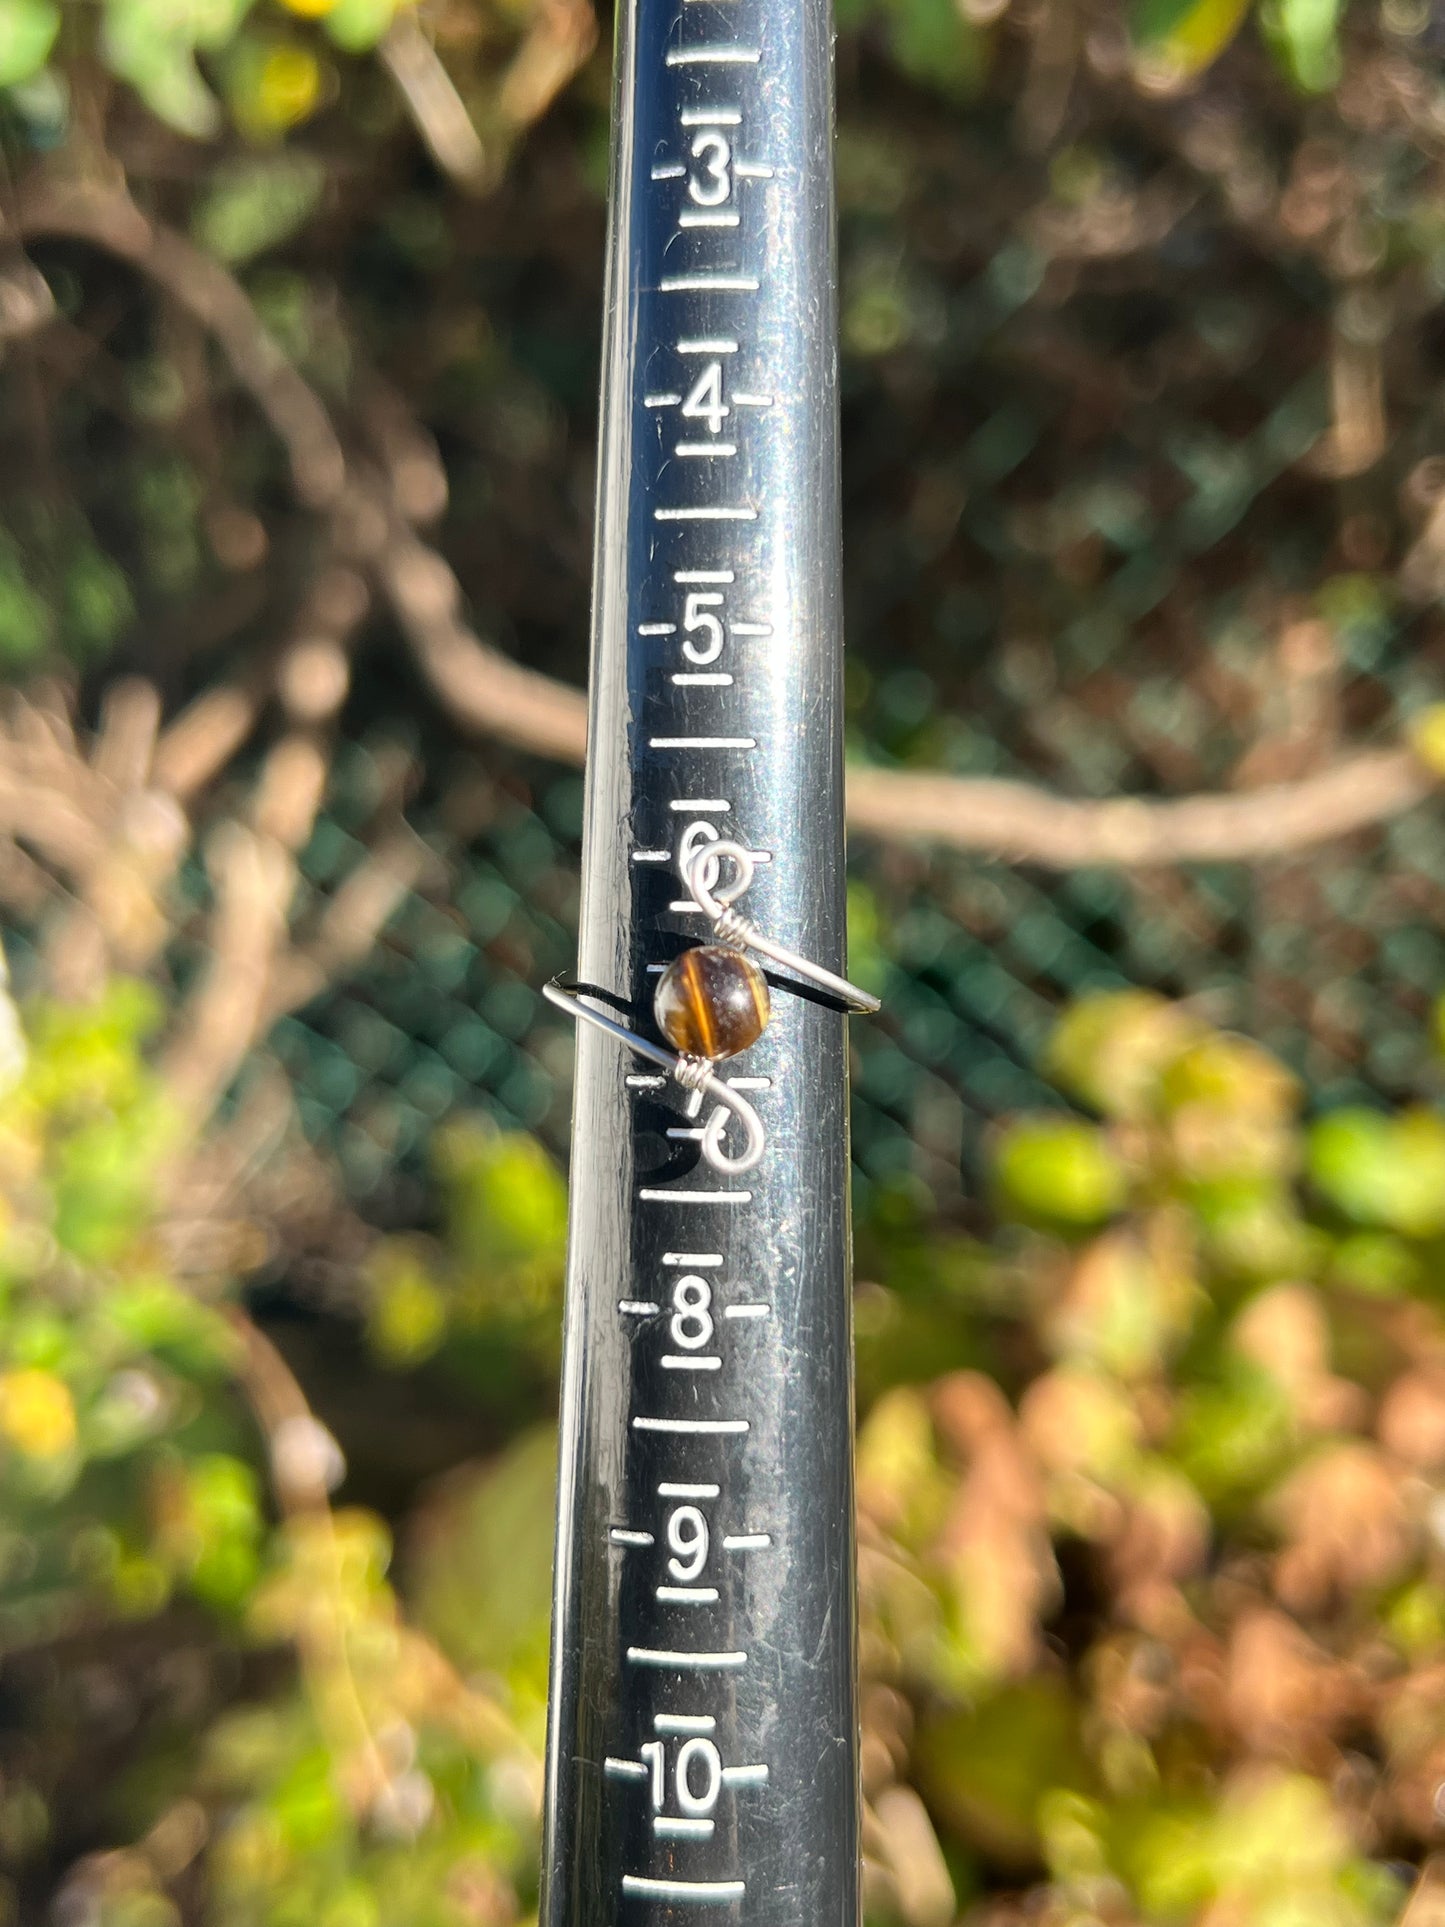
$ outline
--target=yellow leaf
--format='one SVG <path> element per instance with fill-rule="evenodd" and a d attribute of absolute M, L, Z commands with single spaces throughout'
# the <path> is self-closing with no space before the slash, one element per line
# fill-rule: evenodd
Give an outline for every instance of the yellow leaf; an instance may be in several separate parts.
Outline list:
<path fill-rule="evenodd" d="M 76 1418 L 71 1394 L 65 1384 L 51 1372 L 35 1367 L 0 1374 L 0 1433 L 24 1455 L 36 1459 L 57 1457 L 73 1445 L 76 1435 Z"/>

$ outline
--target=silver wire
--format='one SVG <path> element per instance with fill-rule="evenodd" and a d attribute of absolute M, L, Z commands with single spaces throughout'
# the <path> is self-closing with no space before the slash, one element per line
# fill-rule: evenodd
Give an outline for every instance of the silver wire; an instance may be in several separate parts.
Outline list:
<path fill-rule="evenodd" d="M 681 867 L 682 881 L 700 910 L 712 921 L 717 939 L 734 947 L 753 949 L 824 990 L 860 1014 L 875 1014 L 881 1007 L 881 1000 L 770 938 L 733 906 L 751 885 L 755 872 L 754 858 L 746 848 L 728 839 L 699 843 Z M 721 861 L 727 859 L 734 868 L 725 888 L 720 885 Z"/>
<path fill-rule="evenodd" d="M 543 996 L 574 1018 L 584 1020 L 668 1072 L 683 1089 L 713 1097 L 715 1106 L 702 1130 L 701 1147 L 707 1162 L 722 1175 L 740 1174 L 756 1167 L 767 1144 L 762 1124 L 753 1106 L 719 1077 L 709 1060 L 676 1054 L 641 1036 L 585 999 L 586 993 L 575 982 L 559 977 L 543 985 Z M 738 1155 L 730 1155 L 723 1144 L 729 1121 L 734 1116 L 743 1127 L 746 1144 Z"/>

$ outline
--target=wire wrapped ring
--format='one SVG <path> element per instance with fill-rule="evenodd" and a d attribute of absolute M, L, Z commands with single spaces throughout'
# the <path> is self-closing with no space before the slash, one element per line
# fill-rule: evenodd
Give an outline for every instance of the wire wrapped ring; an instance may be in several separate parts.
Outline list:
<path fill-rule="evenodd" d="M 587 1000 L 587 991 L 573 980 L 557 977 L 543 986 L 543 994 L 554 1004 L 625 1044 L 629 1049 L 665 1070 L 683 1089 L 712 1097 L 716 1104 L 703 1129 L 701 1143 L 704 1156 L 713 1168 L 724 1174 L 739 1174 L 755 1168 L 767 1144 L 762 1123 L 751 1104 L 722 1080 L 708 1060 L 673 1052 L 642 1037 Z M 723 1141 L 730 1117 L 735 1117 L 742 1126 L 746 1141 L 740 1154 L 730 1156 Z"/>

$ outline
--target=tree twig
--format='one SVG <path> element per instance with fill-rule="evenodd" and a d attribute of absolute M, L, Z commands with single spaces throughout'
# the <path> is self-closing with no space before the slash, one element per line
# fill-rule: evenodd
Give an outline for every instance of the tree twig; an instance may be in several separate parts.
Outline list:
<path fill-rule="evenodd" d="M 578 764 L 585 751 L 586 705 L 581 691 L 515 663 L 477 636 L 461 615 L 461 589 L 447 562 L 416 535 L 386 482 L 348 470 L 341 442 L 319 397 L 276 346 L 235 277 L 179 235 L 148 220 L 128 197 L 113 190 L 55 188 L 24 204 L 21 233 L 70 235 L 122 257 L 162 286 L 208 327 L 287 450 L 298 495 L 310 505 L 335 508 L 349 552 L 376 576 L 429 683 L 458 723 L 539 755 Z M 924 843 L 1063 870 L 1093 866 L 1143 868 L 1190 862 L 1260 861 L 1299 853 L 1396 818 L 1436 792 L 1436 779 L 1407 747 L 1356 751 L 1317 773 L 1256 789 L 1168 798 L 1070 799 L 1021 781 L 856 767 L 848 775 L 848 821 L 854 831 L 884 840 Z"/>

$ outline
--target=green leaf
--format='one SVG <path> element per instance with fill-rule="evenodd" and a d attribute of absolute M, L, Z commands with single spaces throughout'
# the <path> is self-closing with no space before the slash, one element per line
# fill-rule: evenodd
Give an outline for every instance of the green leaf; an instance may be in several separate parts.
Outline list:
<path fill-rule="evenodd" d="M 367 53 L 378 43 L 390 26 L 396 11 L 395 0 L 337 0 L 324 17 L 325 31 L 334 44 L 345 52 L 355 54 Z"/>
<path fill-rule="evenodd" d="M 243 263 L 287 240 L 303 224 L 316 205 L 325 182 L 325 167 L 306 155 L 286 154 L 262 160 L 244 161 L 217 170 L 192 219 L 194 237 L 210 254 L 230 264 Z"/>
<path fill-rule="evenodd" d="M 974 91 L 982 75 L 986 43 L 953 0 L 883 0 L 890 52 L 903 73 L 944 93 L 961 94 Z"/>
<path fill-rule="evenodd" d="M 1226 48 L 1239 29 L 1249 9 L 1249 0 L 1141 0 L 1131 16 L 1131 33 L 1141 57 L 1140 64 L 1151 79 L 1164 86 L 1183 84 L 1205 70 Z"/>
<path fill-rule="evenodd" d="M 1337 35 L 1343 0 L 1271 0 L 1260 15 L 1264 32 L 1277 58 L 1295 83 L 1306 92 L 1324 92 L 1334 86 L 1341 75 L 1341 56 Z"/>
<path fill-rule="evenodd" d="M 107 654 L 136 614 L 128 580 L 121 566 L 84 531 L 64 560 L 62 634 L 66 650 L 77 659 L 90 659 Z"/>
<path fill-rule="evenodd" d="M 1407 1237 L 1428 1238 L 1445 1233 L 1445 1118 L 1425 1107 L 1416 1107 L 1394 1118 L 1370 1109 L 1349 1107 L 1328 1114 L 1312 1127 L 1308 1141 L 1308 1170 L 1317 1189 L 1346 1216 L 1358 1222 L 1397 1231 Z"/>
<path fill-rule="evenodd" d="M 61 13 L 52 0 L 0 0 L 0 87 L 16 86 L 30 80 L 45 66 L 59 30 Z"/>
<path fill-rule="evenodd" d="M 49 605 L 28 579 L 18 550 L 8 537 L 0 533 L 0 671 L 29 665 L 45 653 L 54 641 L 54 619 Z"/>
<path fill-rule="evenodd" d="M 1007 1129 L 996 1152 L 995 1173 L 1004 1201 L 1026 1217 L 1078 1226 L 1093 1225 L 1114 1214 L 1127 1199 L 1127 1175 L 1098 1129 L 1075 1119 L 1047 1116 L 1022 1119 Z"/>

